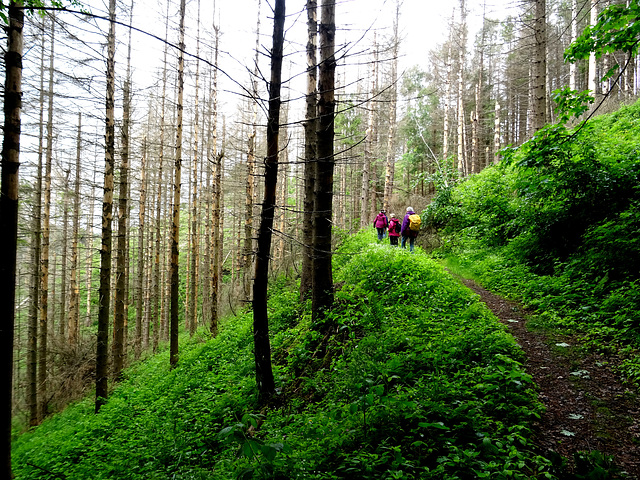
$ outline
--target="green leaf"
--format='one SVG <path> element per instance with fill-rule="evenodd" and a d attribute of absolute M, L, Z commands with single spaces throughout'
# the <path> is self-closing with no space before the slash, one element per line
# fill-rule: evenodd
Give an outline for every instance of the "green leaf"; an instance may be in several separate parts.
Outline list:
<path fill-rule="evenodd" d="M 434 428 L 444 430 L 450 430 L 450 428 L 446 426 L 441 422 L 433 423 L 420 422 L 418 425 L 421 427 L 426 428 Z"/>
<path fill-rule="evenodd" d="M 272 445 L 262 445 L 261 444 L 260 449 L 262 453 L 267 460 L 269 462 L 273 462 L 277 454 L 278 450 Z"/>

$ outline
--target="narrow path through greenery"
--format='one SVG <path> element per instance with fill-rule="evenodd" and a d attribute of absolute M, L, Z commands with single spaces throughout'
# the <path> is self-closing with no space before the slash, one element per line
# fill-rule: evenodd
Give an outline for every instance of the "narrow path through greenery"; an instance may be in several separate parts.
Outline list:
<path fill-rule="evenodd" d="M 626 472 L 629 478 L 640 479 L 640 417 L 635 390 L 623 384 L 611 367 L 617 362 L 616 357 L 581 353 L 577 338 L 561 337 L 527 328 L 527 315 L 518 305 L 488 291 L 472 280 L 462 279 L 463 283 L 480 296 L 481 301 L 506 325 L 526 354 L 525 368 L 539 388 L 539 397 L 547 409 L 534 429 L 537 444 L 546 451 L 555 451 L 564 457 L 582 461 L 609 463 L 604 457 L 598 458 L 598 453 L 593 453 L 591 458 L 586 458 L 584 452 L 597 452 L 612 456 L 622 472 Z"/>

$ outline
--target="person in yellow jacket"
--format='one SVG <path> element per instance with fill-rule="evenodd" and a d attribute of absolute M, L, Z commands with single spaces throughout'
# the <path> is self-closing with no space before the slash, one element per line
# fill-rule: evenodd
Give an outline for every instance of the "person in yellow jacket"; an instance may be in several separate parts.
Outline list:
<path fill-rule="evenodd" d="M 400 234 L 402 238 L 401 243 L 402 248 L 406 248 L 406 243 L 409 239 L 410 253 L 414 251 L 415 240 L 418 234 L 419 226 L 419 222 L 416 230 L 415 227 L 415 221 L 413 225 L 410 219 L 412 215 L 419 217 L 414 211 L 412 207 L 408 206 L 406 210 L 406 214 L 403 220 Z"/>

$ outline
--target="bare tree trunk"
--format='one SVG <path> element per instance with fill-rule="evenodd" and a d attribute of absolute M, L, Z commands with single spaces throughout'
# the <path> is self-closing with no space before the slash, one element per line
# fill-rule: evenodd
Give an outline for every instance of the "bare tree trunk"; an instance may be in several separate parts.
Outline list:
<path fill-rule="evenodd" d="M 367 105 L 368 114 L 367 127 L 365 135 L 364 154 L 362 177 L 361 195 L 360 200 L 361 204 L 360 217 L 360 227 L 363 228 L 370 224 L 369 193 L 370 187 L 370 174 L 372 166 L 372 160 L 373 154 L 372 150 L 373 140 L 374 116 L 374 104 L 373 100 L 375 96 L 376 80 L 376 73 L 377 63 L 375 60 L 371 62 L 371 72 L 369 98 Z M 374 52 L 377 47 L 376 42 L 376 33 L 374 30 L 374 40 L 373 44 Z"/>
<path fill-rule="evenodd" d="M 458 107 L 457 118 L 458 116 L 457 129 L 458 142 L 457 151 L 457 170 L 461 178 L 466 174 L 465 138 L 464 133 L 465 112 L 464 105 L 464 66 L 466 50 L 466 17 L 465 0 L 460 0 L 461 12 L 460 37 L 458 75 Z"/>
<path fill-rule="evenodd" d="M 470 117 L 472 129 L 471 139 L 472 143 L 471 154 L 471 160 L 470 173 L 478 173 L 480 169 L 479 166 L 479 149 L 478 126 L 478 114 L 479 92 L 479 84 L 476 84 L 475 91 L 476 107 L 471 113 Z"/>
<path fill-rule="evenodd" d="M 307 75 L 306 108 L 304 127 L 304 195 L 303 207 L 304 211 L 302 240 L 303 250 L 301 272 L 300 294 L 303 301 L 310 293 L 312 288 L 313 274 L 312 267 L 314 254 L 311 241 L 313 229 L 314 186 L 317 148 L 316 130 L 317 116 L 317 52 L 317 0 L 307 0 L 306 6 L 307 14 L 308 39 L 306 48 L 307 62 Z"/>
<path fill-rule="evenodd" d="M 97 414 L 108 398 L 108 348 L 109 326 L 110 291 L 112 251 L 112 220 L 114 177 L 115 136 L 115 115 L 114 102 L 115 80 L 115 38 L 116 0 L 109 0 L 109 14 L 110 24 L 107 42 L 108 47 L 107 62 L 106 115 L 104 187 L 103 191 L 101 255 L 99 298 L 96 367 L 96 395 L 95 410 Z"/>
<path fill-rule="evenodd" d="M 128 180 L 130 164 L 130 131 L 131 99 L 131 29 L 129 29 L 129 35 L 126 76 L 123 89 L 123 115 L 121 131 L 121 163 L 119 189 L 118 215 L 117 254 L 116 273 L 114 332 L 114 337 L 112 349 L 113 363 L 113 379 L 120 380 L 125 361 L 125 350 L 128 297 L 128 284 L 127 265 L 128 251 L 127 246 L 128 234 L 129 208 L 128 204 L 129 186 Z M 132 20 L 133 6 L 133 0 L 130 9 L 130 24 Z"/>
<path fill-rule="evenodd" d="M 178 361 L 179 297 L 179 248 L 180 204 L 182 149 L 183 115 L 184 71 L 185 25 L 185 0 L 180 0 L 180 7 L 178 78 L 177 120 L 176 139 L 176 154 L 174 171 L 173 200 L 171 247 L 171 285 L 170 338 L 170 366 L 175 367 Z"/>
<path fill-rule="evenodd" d="M 67 288 L 67 264 L 68 242 L 67 240 L 68 234 L 69 200 L 69 180 L 70 170 L 66 169 L 62 197 L 63 218 L 62 221 L 62 236 L 61 241 L 62 245 L 61 252 L 61 270 L 60 295 L 59 330 L 59 336 L 61 339 L 65 337 L 67 322 L 66 314 L 67 310 L 66 298 Z"/>
<path fill-rule="evenodd" d="M 85 325 L 89 326 L 91 323 L 91 306 L 93 271 L 93 254 L 94 240 L 92 232 L 93 228 L 95 201 L 94 203 L 97 169 L 94 160 L 93 173 L 93 179 L 89 197 L 89 211 L 87 219 L 88 228 L 87 249 L 88 250 L 85 261 L 86 279 L 85 277 L 86 299 L 86 310 Z"/>
<path fill-rule="evenodd" d="M 455 7 L 452 12 L 452 16 L 450 24 L 450 32 L 448 50 L 446 62 L 446 83 L 443 113 L 443 159 L 445 163 L 449 155 L 449 116 L 451 92 L 453 82 L 452 75 L 452 65 L 453 61 L 452 58 L 453 35 L 454 25 Z"/>
<path fill-rule="evenodd" d="M 213 194 L 212 180 L 213 174 L 212 147 L 212 116 L 213 108 L 212 104 L 213 88 L 213 83 L 212 78 L 214 69 L 210 69 L 208 73 L 208 83 L 207 91 L 211 93 L 206 102 L 206 113 L 203 108 L 202 130 L 203 132 L 203 151 L 201 167 L 202 176 L 204 176 L 203 182 L 205 209 L 204 217 L 205 227 L 203 228 L 204 240 L 203 252 L 201 258 L 202 264 L 201 268 L 203 280 L 202 291 L 202 311 L 203 321 L 206 325 L 210 322 L 211 316 L 212 289 L 213 277 L 212 271 L 213 259 L 213 229 L 212 220 Z M 206 152 L 204 150 L 204 145 L 206 141 Z M 213 25 L 215 31 L 215 22 Z M 206 140 L 204 137 L 206 131 Z"/>
<path fill-rule="evenodd" d="M 10 1 L 8 12 L 9 24 L 7 30 L 7 47 L 5 55 L 5 63 L 6 75 L 4 89 L 4 133 L 2 151 L 0 210 L 0 226 L 2 230 L 0 237 L 0 248 L 3 253 L 0 257 L 0 378 L 2 383 L 0 398 L 0 410 L 2 419 L 0 425 L 0 477 L 8 479 L 12 478 L 11 463 L 11 435 L 13 356 L 14 338 L 17 233 L 18 221 L 18 180 L 21 122 L 22 64 L 24 14 L 22 8 L 22 1 Z"/>
<path fill-rule="evenodd" d="M 78 274 L 78 253 L 79 231 L 80 201 L 80 162 L 82 147 L 81 137 L 82 131 L 81 127 L 82 123 L 82 114 L 78 113 L 78 127 L 76 153 L 75 175 L 74 186 L 74 196 L 72 236 L 72 247 L 70 273 L 70 294 L 68 314 L 68 340 L 70 345 L 73 346 L 77 345 L 79 322 L 79 297 Z"/>
<path fill-rule="evenodd" d="M 578 11 L 577 0 L 571 0 L 571 44 L 577 39 L 578 33 L 578 20 L 577 15 Z M 577 70 L 577 62 L 569 62 L 569 86 L 571 90 L 576 90 Z"/>
<path fill-rule="evenodd" d="M 546 122 L 546 0 L 536 0 L 535 7 L 534 32 L 535 40 L 533 63 L 533 83 L 532 88 L 533 104 L 532 133 L 536 132 L 544 126 Z"/>
<path fill-rule="evenodd" d="M 37 370 L 38 342 L 38 319 L 40 295 L 41 241 L 42 189 L 42 174 L 44 145 L 44 90 L 45 54 L 45 35 L 42 35 L 41 48 L 39 114 L 39 134 L 38 159 L 36 180 L 34 189 L 32 227 L 32 273 L 31 300 L 28 331 L 27 362 L 27 407 L 29 411 L 29 426 L 33 427 L 39 424 L 38 405 Z M 47 23 L 43 20 L 43 30 Z"/>
<path fill-rule="evenodd" d="M 49 314 L 48 303 L 50 232 L 51 188 L 52 155 L 53 145 L 53 93 L 55 22 L 51 19 L 51 40 L 49 70 L 48 101 L 47 140 L 45 164 L 44 205 L 42 224 L 42 254 L 41 259 L 40 308 L 38 358 L 38 380 L 39 420 L 43 419 L 46 413 L 46 401 L 48 386 L 48 363 L 47 359 L 48 353 L 48 318 Z"/>
<path fill-rule="evenodd" d="M 143 295 L 148 295 L 149 289 L 143 292 L 144 276 L 146 261 L 144 230 L 146 225 L 145 219 L 147 195 L 147 170 L 146 161 L 147 149 L 146 136 L 143 141 L 142 150 L 140 178 L 139 219 L 138 232 L 138 274 L 136 277 L 136 322 L 134 348 L 134 354 L 136 359 L 140 358 L 142 346 L 143 328 Z M 144 302 L 147 307 L 145 311 L 149 312 L 148 301 Z M 148 323 L 147 322 L 146 330 L 148 339 Z"/>
<path fill-rule="evenodd" d="M 199 129 L 199 89 L 200 65 L 199 61 L 200 47 L 200 0 L 197 1 L 197 25 L 196 48 L 196 57 L 194 119 L 194 143 L 192 177 L 191 223 L 191 268 L 190 289 L 191 293 L 189 309 L 192 317 L 189 324 L 189 334 L 194 336 L 197 326 L 198 313 L 197 308 L 198 275 L 199 257 L 199 249 L 198 194 Z"/>
<path fill-rule="evenodd" d="M 243 287 L 246 299 L 250 301 L 249 287 L 249 274 L 253 260 L 253 212 L 255 192 L 256 147 L 258 100 L 259 96 L 257 83 L 258 73 L 259 40 L 260 24 L 260 10 L 261 2 L 259 0 L 258 5 L 256 35 L 255 58 L 255 64 L 252 80 L 252 90 L 253 100 L 252 104 L 253 112 L 252 129 L 248 139 L 247 172 L 246 188 L 244 237 L 243 274 L 243 278 L 244 282 Z"/>
<path fill-rule="evenodd" d="M 588 89 L 595 95 L 597 92 L 597 83 L 596 60 L 595 53 L 591 52 L 589 56 L 588 69 Z M 590 19 L 590 26 L 592 27 L 596 25 L 597 21 L 598 10 L 597 6 L 599 0 L 591 0 Z"/>
<path fill-rule="evenodd" d="M 282 165 L 279 169 L 280 179 L 280 197 L 277 203 L 277 208 L 279 209 L 277 229 L 278 233 L 277 253 L 276 257 L 279 263 L 278 268 L 284 264 L 285 252 L 285 241 L 286 219 L 287 211 L 289 166 L 288 149 L 288 104 L 285 103 L 285 107 L 281 108 L 282 114 L 281 132 L 282 131 L 280 148 L 282 152 Z"/>
<path fill-rule="evenodd" d="M 500 114 L 500 104 L 496 101 L 495 108 L 494 133 L 494 163 L 498 163 L 499 159 L 499 155 L 498 153 L 501 147 L 501 142 L 500 140 L 501 136 L 500 127 L 501 123 Z"/>
<path fill-rule="evenodd" d="M 394 21 L 394 36 L 392 53 L 393 57 L 392 61 L 391 80 L 392 84 L 391 93 L 391 99 L 389 105 L 389 125 L 387 139 L 387 146 L 385 174 L 385 180 L 383 204 L 385 210 L 389 211 L 393 189 L 395 169 L 395 144 L 394 144 L 396 128 L 397 80 L 397 71 L 399 43 L 398 28 L 400 4 L 398 0 L 396 0 L 396 13 Z"/>
<path fill-rule="evenodd" d="M 332 229 L 333 183 L 335 160 L 333 151 L 335 100 L 334 96 L 335 74 L 335 3 L 331 0 L 323 0 L 319 30 L 320 38 L 320 52 L 318 117 L 319 117 L 317 134 L 318 146 L 318 155 L 316 177 L 316 190 L 314 212 L 314 276 L 312 302 L 313 318 L 317 323 L 333 303 L 333 281 L 331 260 L 332 256 Z"/>
<path fill-rule="evenodd" d="M 285 0 L 276 0 L 274 12 L 273 46 L 271 54 L 271 76 L 269 86 L 269 104 L 267 124 L 267 156 L 265 162 L 265 185 L 258 239 L 255 266 L 255 277 L 253 285 L 253 320 L 254 352 L 256 368 L 256 380 L 260 401 L 265 404 L 275 392 L 275 386 L 272 369 L 267 306 L 267 293 L 269 260 L 277 190 L 279 119 L 281 100 L 280 96 L 284 38 Z"/>
<path fill-rule="evenodd" d="M 213 75 L 213 82 L 212 95 L 213 99 L 212 131 L 213 155 L 215 159 L 214 167 L 213 186 L 212 219 L 211 232 L 212 239 L 211 246 L 211 298 L 209 328 L 211 334 L 215 336 L 218 332 L 220 282 L 222 266 L 222 200 L 223 196 L 222 187 L 223 152 L 217 153 L 217 119 L 218 115 L 217 78 L 218 69 L 216 68 Z M 220 27 L 214 23 L 215 38 L 214 59 L 214 65 L 218 65 Z"/>
<path fill-rule="evenodd" d="M 157 352 L 160 336 L 161 326 L 163 323 L 164 302 L 162 301 L 164 289 L 164 273 L 161 269 L 161 259 L 164 259 L 162 236 L 162 224 L 161 219 L 163 192 L 163 176 L 164 154 L 165 130 L 167 72 L 167 53 L 168 47 L 165 42 L 164 50 L 162 89 L 160 124 L 160 134 L 158 164 L 158 185 L 156 201 L 155 236 L 155 249 L 153 283 L 153 303 L 152 307 L 153 327 L 153 338 L 152 342 L 153 352 Z M 171 2 L 167 0 L 167 7 L 165 29 L 165 39 L 168 39 L 169 19 L 169 10 Z M 143 348 L 148 348 L 148 338 L 145 337 Z"/>
<path fill-rule="evenodd" d="M 371 108 L 370 112 L 368 130 L 367 136 L 370 141 L 365 147 L 368 151 L 370 174 L 369 188 L 370 194 L 369 209 L 369 213 L 367 217 L 368 222 L 374 219 L 378 210 L 377 197 L 378 174 L 377 171 L 376 151 L 373 149 L 379 146 L 378 132 L 378 126 L 377 109 Z M 378 46 L 376 40 L 376 34 L 374 31 L 374 52 L 372 76 L 372 97 L 378 93 L 379 57 Z"/>

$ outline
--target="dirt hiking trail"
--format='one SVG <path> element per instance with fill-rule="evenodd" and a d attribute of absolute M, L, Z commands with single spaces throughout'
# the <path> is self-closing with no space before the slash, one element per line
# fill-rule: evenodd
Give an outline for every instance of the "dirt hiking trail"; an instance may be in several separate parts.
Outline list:
<path fill-rule="evenodd" d="M 546 407 L 546 411 L 534 427 L 535 442 L 544 454 L 553 451 L 571 460 L 576 452 L 590 452 L 596 450 L 614 457 L 615 463 L 621 471 L 621 478 L 640 480 L 640 410 L 637 391 L 632 386 L 624 384 L 614 372 L 615 358 L 592 354 L 585 356 L 573 351 L 577 340 L 569 337 L 555 338 L 542 333 L 529 331 L 526 326 L 527 316 L 520 306 L 488 291 L 471 280 L 459 279 L 479 297 L 507 327 L 527 355 L 524 366 L 539 388 L 539 397 Z"/>

